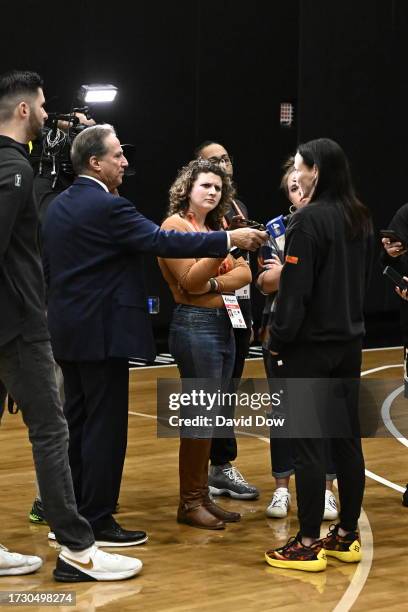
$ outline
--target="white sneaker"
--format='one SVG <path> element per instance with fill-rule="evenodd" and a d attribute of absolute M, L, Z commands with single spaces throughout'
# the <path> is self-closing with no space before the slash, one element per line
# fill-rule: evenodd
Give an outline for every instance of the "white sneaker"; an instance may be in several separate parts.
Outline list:
<path fill-rule="evenodd" d="M 37 556 L 28 555 L 24 555 L 17 553 L 12 553 L 6 548 L 0 544 L 0 576 L 7 575 L 13 575 L 28 574 L 34 572 L 42 566 L 42 559 Z"/>
<path fill-rule="evenodd" d="M 69 553 L 66 549 L 61 552 L 58 557 L 56 567 L 53 573 L 54 577 L 57 581 L 66 582 L 103 581 L 123 580 L 134 576 L 140 572 L 143 566 L 142 562 L 138 559 L 121 555 L 107 553 L 93 546 L 89 554 L 89 561 L 85 563 L 74 560 L 69 557 Z"/>
<path fill-rule="evenodd" d="M 49 531 L 47 536 L 49 540 L 56 541 L 56 537 L 54 532 L 50 531 Z"/>
<path fill-rule="evenodd" d="M 334 520 L 338 518 L 338 511 L 337 506 L 336 499 L 334 495 L 331 490 L 325 490 L 325 504 L 324 511 L 323 520 Z"/>
<path fill-rule="evenodd" d="M 288 489 L 284 487 L 280 487 L 275 490 L 272 499 L 266 510 L 266 516 L 272 518 L 283 518 L 287 516 L 289 507 L 291 502 L 291 497 Z"/>

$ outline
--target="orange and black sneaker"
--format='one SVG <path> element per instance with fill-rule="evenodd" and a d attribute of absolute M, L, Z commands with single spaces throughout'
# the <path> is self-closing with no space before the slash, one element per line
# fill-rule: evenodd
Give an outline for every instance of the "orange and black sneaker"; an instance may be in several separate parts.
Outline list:
<path fill-rule="evenodd" d="M 331 525 L 329 532 L 326 537 L 321 540 L 324 549 L 327 556 L 334 557 L 344 562 L 349 563 L 361 561 L 362 555 L 362 548 L 358 533 L 355 531 L 350 532 L 344 536 L 340 536 L 338 533 L 339 525 Z"/>
<path fill-rule="evenodd" d="M 287 543 L 282 547 L 270 550 L 265 553 L 265 559 L 267 563 L 273 567 L 302 570 L 303 571 L 318 572 L 326 569 L 327 561 L 321 539 L 310 546 L 302 545 L 300 532 L 297 535 L 289 539 Z"/>

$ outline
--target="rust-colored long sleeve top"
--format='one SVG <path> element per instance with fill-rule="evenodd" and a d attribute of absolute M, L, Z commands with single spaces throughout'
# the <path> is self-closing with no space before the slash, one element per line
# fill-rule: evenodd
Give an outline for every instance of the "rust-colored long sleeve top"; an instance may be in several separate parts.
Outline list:
<path fill-rule="evenodd" d="M 252 277 L 250 268 L 243 258 L 234 259 L 230 254 L 227 258 L 230 270 L 223 274 L 219 274 L 219 269 L 225 258 L 204 258 L 198 259 L 190 258 L 186 259 L 158 258 L 160 269 L 171 290 L 176 303 L 195 306 L 216 308 L 223 307 L 222 293 L 231 293 L 251 282 Z M 190 232 L 195 231 L 191 223 L 178 214 L 174 214 L 166 219 L 161 226 L 163 230 L 176 230 L 180 232 Z M 218 292 L 208 291 L 208 280 L 214 277 L 218 284 Z"/>

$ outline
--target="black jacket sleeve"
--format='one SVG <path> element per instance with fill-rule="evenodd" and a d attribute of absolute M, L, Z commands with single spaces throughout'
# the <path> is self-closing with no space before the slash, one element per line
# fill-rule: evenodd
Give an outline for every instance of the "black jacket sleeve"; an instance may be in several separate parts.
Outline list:
<path fill-rule="evenodd" d="M 2 163 L 0 173 L 0 260 L 4 257 L 4 253 L 7 251 L 17 217 L 30 196 L 32 187 L 32 170 L 28 164 L 23 161 L 15 160 L 11 160 Z"/>
<path fill-rule="evenodd" d="M 292 341 L 296 336 L 301 326 L 305 316 L 306 308 L 313 290 L 316 250 L 314 242 L 311 236 L 300 228 L 289 232 L 286 239 L 285 252 L 285 261 L 281 275 L 275 315 L 270 331 L 269 350 L 279 353 L 283 345 Z"/>

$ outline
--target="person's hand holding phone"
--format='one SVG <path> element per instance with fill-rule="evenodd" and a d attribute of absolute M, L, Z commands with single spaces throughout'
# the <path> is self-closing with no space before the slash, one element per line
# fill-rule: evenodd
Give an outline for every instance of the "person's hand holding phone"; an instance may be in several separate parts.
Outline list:
<path fill-rule="evenodd" d="M 406 253 L 407 249 L 405 248 L 401 242 L 391 242 L 389 238 L 382 238 L 382 242 L 383 246 L 387 253 L 390 257 L 398 257 Z"/>
<path fill-rule="evenodd" d="M 406 288 L 402 290 L 401 291 L 400 287 L 396 286 L 395 289 L 396 292 L 403 300 L 408 301 L 408 297 L 407 295 L 408 289 Z M 408 277 L 404 276 L 403 278 L 408 284 Z"/>
<path fill-rule="evenodd" d="M 262 266 L 264 270 L 268 270 L 273 268 L 278 269 L 276 268 L 282 269 L 283 265 L 278 255 L 274 254 L 273 253 L 271 257 L 272 258 L 263 260 L 263 262 Z"/>
<path fill-rule="evenodd" d="M 381 230 L 380 234 L 382 237 L 382 243 L 384 248 L 389 256 L 394 258 L 403 255 L 408 251 L 407 247 L 395 231 L 391 230 Z"/>

